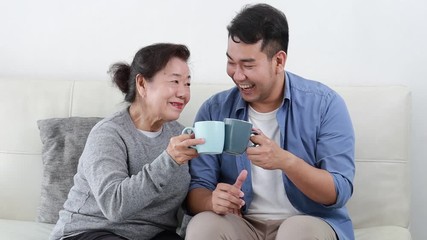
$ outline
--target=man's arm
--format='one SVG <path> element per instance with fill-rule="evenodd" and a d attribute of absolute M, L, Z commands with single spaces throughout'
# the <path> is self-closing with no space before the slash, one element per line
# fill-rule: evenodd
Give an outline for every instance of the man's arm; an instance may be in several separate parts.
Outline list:
<path fill-rule="evenodd" d="M 289 179 L 294 183 L 296 187 L 308 197 L 314 201 L 326 205 L 332 205 L 336 203 L 337 195 L 333 178 L 331 174 L 327 171 L 323 169 L 316 168 L 310 165 L 303 160 L 295 156 L 288 151 L 282 150 L 286 160 L 281 162 L 283 163 L 281 168 L 286 174 Z"/>
<path fill-rule="evenodd" d="M 281 148 L 273 141 L 265 136 L 264 134 L 260 133 L 259 135 L 251 137 L 251 141 L 257 143 L 258 147 L 248 148 L 247 153 L 249 158 L 253 164 L 265 169 L 281 169 L 295 185 L 301 191 L 308 197 L 314 201 L 326 205 L 330 205 L 336 203 L 336 193 L 333 178 L 329 172 L 325 170 L 316 168 L 308 164 L 303 160 L 289 152 Z"/>
<path fill-rule="evenodd" d="M 191 190 L 188 194 L 187 199 L 188 209 L 189 209 L 191 213 L 196 214 L 205 211 L 212 211 L 212 200 L 211 202 L 212 195 L 212 191 L 208 189 L 204 188 L 196 188 Z"/>
<path fill-rule="evenodd" d="M 345 204 L 350 197 L 352 192 L 352 181 L 354 174 L 354 134 L 350 118 L 343 99 L 335 94 L 325 105 L 324 115 L 320 124 L 320 128 L 319 133 L 316 137 L 316 145 L 314 149 L 315 162 L 315 166 L 308 163 L 307 159 L 302 159 L 294 154 L 281 148 L 272 140 L 262 134 L 256 135 L 251 137 L 251 141 L 258 144 L 258 147 L 252 148 L 248 148 L 247 154 L 252 163 L 265 169 L 281 169 L 296 187 L 310 199 L 320 204 L 327 205 L 331 205 L 338 204 L 339 207 Z"/>

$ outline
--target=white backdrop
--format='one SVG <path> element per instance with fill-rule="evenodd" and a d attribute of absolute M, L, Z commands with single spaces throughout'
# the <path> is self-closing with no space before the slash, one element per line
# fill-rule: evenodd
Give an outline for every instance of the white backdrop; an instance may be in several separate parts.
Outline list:
<path fill-rule="evenodd" d="M 0 77 L 67 79 L 83 80 L 96 79 L 108 79 L 107 71 L 110 64 L 119 61 L 130 61 L 137 50 L 143 46 L 156 42 L 173 42 L 186 44 L 192 52 L 191 63 L 193 82 L 230 82 L 225 72 L 226 59 L 225 54 L 227 38 L 226 26 L 238 10 L 249 1 L 237 0 L 230 1 L 222 0 L 211 1 L 191 0 L 174 1 L 112 0 L 37 0 L 0 0 Z M 411 231 L 415 240 L 427 239 L 427 231 L 424 225 L 427 214 L 427 195 L 426 188 L 427 178 L 423 171 L 427 168 L 424 150 L 427 143 L 427 112 L 424 104 L 427 100 L 427 68 L 421 66 L 427 63 L 427 2 L 422 0 L 346 0 L 331 0 L 327 1 L 307 0 L 294 1 L 286 0 L 267 0 L 266 2 L 284 11 L 288 18 L 290 29 L 290 40 L 287 69 L 303 76 L 321 81 L 330 85 L 369 85 L 400 84 L 409 86 L 413 95 L 412 136 L 412 204 Z"/>

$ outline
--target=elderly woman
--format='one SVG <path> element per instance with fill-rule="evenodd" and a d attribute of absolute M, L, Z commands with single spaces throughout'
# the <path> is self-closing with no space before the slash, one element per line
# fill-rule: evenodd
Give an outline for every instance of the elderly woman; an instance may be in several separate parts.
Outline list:
<path fill-rule="evenodd" d="M 50 239 L 183 239 L 175 233 L 179 223 L 177 214 L 186 195 L 190 180 L 187 161 L 197 156 L 196 150 L 188 147 L 203 143 L 204 139 L 197 139 L 187 134 L 181 134 L 183 126 L 176 121 L 190 99 L 190 71 L 187 63 L 190 53 L 186 46 L 182 45 L 161 43 L 145 47 L 137 52 L 131 65 L 117 63 L 111 66 L 110 70 L 114 82 L 125 95 L 125 100 L 131 104 L 124 109 L 101 121 L 92 129 L 79 162 L 77 173 L 74 178 L 74 185 L 71 189 Z"/>

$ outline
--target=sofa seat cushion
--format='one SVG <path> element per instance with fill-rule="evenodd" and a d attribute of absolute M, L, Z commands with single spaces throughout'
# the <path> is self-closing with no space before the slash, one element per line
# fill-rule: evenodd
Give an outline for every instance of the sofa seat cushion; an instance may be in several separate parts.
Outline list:
<path fill-rule="evenodd" d="M 395 226 L 378 226 L 380 227 L 375 227 L 365 228 L 355 229 L 355 238 L 358 240 L 370 240 L 377 239 L 398 240 L 411 240 L 411 235 L 408 229 L 406 228 Z"/>
<path fill-rule="evenodd" d="M 55 224 L 50 224 L 27 221 L 10 220 L 0 219 L 0 239 L 9 240 L 32 240 L 49 239 L 50 232 L 51 232 Z"/>

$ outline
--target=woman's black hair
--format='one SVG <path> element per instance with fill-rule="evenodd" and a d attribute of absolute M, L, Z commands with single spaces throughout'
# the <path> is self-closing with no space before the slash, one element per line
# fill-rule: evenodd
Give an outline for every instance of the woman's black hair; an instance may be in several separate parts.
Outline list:
<path fill-rule="evenodd" d="M 181 44 L 163 43 L 157 43 L 145 47 L 141 49 L 136 53 L 131 65 L 123 62 L 116 63 L 110 66 L 108 73 L 112 75 L 112 80 L 125 95 L 125 101 L 132 102 L 135 100 L 136 92 L 136 75 L 141 74 L 148 81 L 150 81 L 154 75 L 165 67 L 171 58 L 176 57 L 181 59 L 187 62 L 190 56 L 190 52 L 186 46 Z"/>

